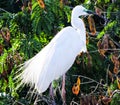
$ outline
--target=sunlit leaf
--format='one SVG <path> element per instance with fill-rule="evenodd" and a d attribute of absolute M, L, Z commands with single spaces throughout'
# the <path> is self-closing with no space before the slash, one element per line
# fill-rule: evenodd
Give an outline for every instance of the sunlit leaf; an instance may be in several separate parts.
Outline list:
<path fill-rule="evenodd" d="M 117 77 L 117 84 L 119 90 L 120 88 L 120 77 Z"/>
<path fill-rule="evenodd" d="M 113 22 L 109 22 L 104 28 L 98 35 L 97 38 L 99 39 L 104 35 L 106 31 L 112 29 L 113 27 L 114 26 L 115 26 L 117 22 L 115 21 L 111 21 Z"/>

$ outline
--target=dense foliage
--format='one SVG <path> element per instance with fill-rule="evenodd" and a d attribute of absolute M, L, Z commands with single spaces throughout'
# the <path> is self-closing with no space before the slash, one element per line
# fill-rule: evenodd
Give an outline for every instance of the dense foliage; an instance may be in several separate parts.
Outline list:
<path fill-rule="evenodd" d="M 74 104 L 87 105 L 91 102 L 91 105 L 96 105 L 97 102 L 100 105 L 119 105 L 120 103 L 120 50 L 120 13 L 119 15 L 120 7 L 120 0 L 32 0 L 0 0 L 1 4 L 0 5 L 0 88 L 0 105 L 33 105 L 37 100 L 41 99 L 37 104 L 43 105 L 50 104 L 52 101 L 49 96 L 47 90 L 42 98 L 33 94 L 34 98 L 28 93 L 29 86 L 16 90 L 17 82 L 13 79 L 18 69 L 20 64 L 32 57 L 40 51 L 54 36 L 57 33 L 63 28 L 70 25 L 71 15 L 71 8 L 81 4 L 87 8 L 93 11 L 105 20 L 104 22 L 100 20 L 94 16 L 89 17 L 83 17 L 86 26 L 87 34 L 87 45 L 88 51 L 86 54 L 82 54 L 78 55 L 74 64 L 66 74 L 66 104 L 69 105 L 69 104 L 74 105 Z M 61 79 L 53 83 L 55 90 L 55 103 L 59 105 L 63 104 L 63 100 L 61 97 Z M 76 88 L 74 83 L 78 84 Z M 32 93 L 32 89 L 29 92 Z M 78 79 L 76 78 L 81 77 Z"/>

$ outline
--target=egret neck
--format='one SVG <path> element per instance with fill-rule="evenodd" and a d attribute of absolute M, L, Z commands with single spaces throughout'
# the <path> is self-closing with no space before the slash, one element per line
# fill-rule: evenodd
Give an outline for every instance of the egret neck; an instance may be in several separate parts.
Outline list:
<path fill-rule="evenodd" d="M 85 25 L 82 19 L 79 18 L 80 15 L 81 17 L 82 13 L 78 15 L 75 14 L 78 14 L 74 11 L 72 12 L 71 23 L 72 27 L 78 32 L 80 37 L 80 42 L 82 40 L 84 43 L 86 47 L 86 32 Z M 83 49 L 84 52 L 88 51 L 87 50 L 87 48 Z"/>

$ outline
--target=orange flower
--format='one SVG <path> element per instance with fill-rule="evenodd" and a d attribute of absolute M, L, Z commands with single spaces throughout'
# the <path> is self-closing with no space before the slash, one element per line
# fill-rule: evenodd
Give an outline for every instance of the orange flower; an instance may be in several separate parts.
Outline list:
<path fill-rule="evenodd" d="M 77 79 L 77 82 L 73 85 L 72 90 L 73 94 L 78 95 L 80 90 L 80 87 L 81 81 L 79 76 Z"/>
<path fill-rule="evenodd" d="M 77 79 L 77 83 L 80 87 L 81 82 L 80 77 L 78 77 Z"/>

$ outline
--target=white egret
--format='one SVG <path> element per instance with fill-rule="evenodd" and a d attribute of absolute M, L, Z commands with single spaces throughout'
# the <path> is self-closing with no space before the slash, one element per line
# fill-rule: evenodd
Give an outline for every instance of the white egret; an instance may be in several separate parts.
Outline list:
<path fill-rule="evenodd" d="M 61 76 L 67 72 L 74 62 L 76 58 L 77 55 L 81 52 L 85 52 L 87 51 L 86 44 L 86 32 L 84 22 L 78 17 L 84 15 L 88 15 L 87 11 L 83 6 L 79 5 L 72 9 L 71 24 L 73 26 L 69 26 L 65 28 L 64 28 L 51 40 L 49 44 L 44 47 L 39 53 L 29 60 L 25 62 L 21 68 L 19 69 L 23 70 L 19 76 L 17 77 L 22 80 L 20 85 L 27 84 L 34 87 L 39 93 L 42 93 L 47 90 L 47 89 L 52 81 L 59 78 Z"/>

